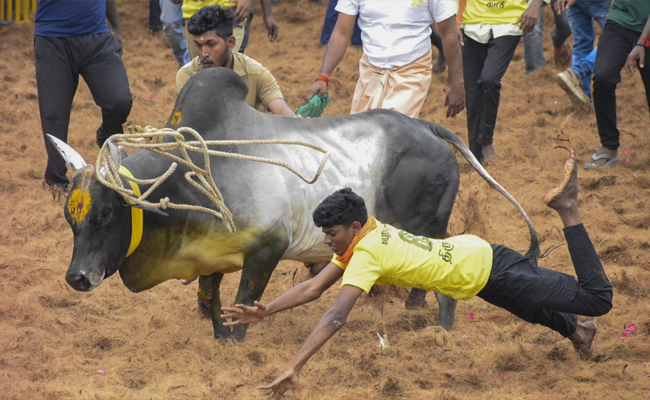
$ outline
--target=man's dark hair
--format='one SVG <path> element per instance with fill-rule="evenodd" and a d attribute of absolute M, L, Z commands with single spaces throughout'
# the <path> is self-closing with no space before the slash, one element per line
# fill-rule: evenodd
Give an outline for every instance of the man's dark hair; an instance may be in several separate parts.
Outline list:
<path fill-rule="evenodd" d="M 313 212 L 313 220 L 316 226 L 328 228 L 338 225 L 342 225 L 347 228 L 355 221 L 359 222 L 362 226 L 367 222 L 368 214 L 364 200 L 349 188 L 345 188 L 336 191 L 324 199 Z"/>
<path fill-rule="evenodd" d="M 198 36 L 210 31 L 216 31 L 216 34 L 226 41 L 229 37 L 233 35 L 233 25 L 235 17 L 234 11 L 230 8 L 222 8 L 218 5 L 214 5 L 212 6 L 205 6 L 196 11 L 192 17 L 188 20 L 187 29 L 190 34 L 194 36 Z"/>

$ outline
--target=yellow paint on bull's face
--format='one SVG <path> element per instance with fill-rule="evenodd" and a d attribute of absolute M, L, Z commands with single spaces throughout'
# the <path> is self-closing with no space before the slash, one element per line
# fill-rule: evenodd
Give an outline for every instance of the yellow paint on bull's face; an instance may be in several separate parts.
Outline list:
<path fill-rule="evenodd" d="M 75 189 L 72 193 L 69 200 L 68 206 L 68 210 L 72 218 L 77 224 L 81 224 L 90 210 L 92 201 L 91 196 L 89 191 L 83 191 L 79 189 Z"/>
<path fill-rule="evenodd" d="M 182 113 L 179 109 L 175 109 L 173 113 L 171 121 L 171 125 L 175 128 L 179 125 L 182 119 Z"/>

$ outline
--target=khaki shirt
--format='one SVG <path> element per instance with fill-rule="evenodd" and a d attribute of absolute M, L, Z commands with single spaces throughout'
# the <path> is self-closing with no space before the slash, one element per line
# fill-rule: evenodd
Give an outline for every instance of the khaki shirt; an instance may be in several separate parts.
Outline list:
<path fill-rule="evenodd" d="M 276 99 L 284 99 L 279 86 L 270 71 L 258 62 L 243 54 L 232 51 L 233 57 L 233 70 L 242 77 L 249 89 L 246 99 L 247 103 L 254 108 L 259 110 L 260 105 L 267 109 L 270 102 Z M 176 78 L 176 87 L 179 92 L 189 78 L 205 67 L 200 61 L 200 57 L 196 57 L 178 71 Z"/>

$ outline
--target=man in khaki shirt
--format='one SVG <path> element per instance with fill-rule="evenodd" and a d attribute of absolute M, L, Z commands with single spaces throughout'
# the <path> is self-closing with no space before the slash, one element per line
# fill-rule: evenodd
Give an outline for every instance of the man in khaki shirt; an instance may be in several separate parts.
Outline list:
<path fill-rule="evenodd" d="M 295 117 L 295 113 L 286 104 L 276 80 L 267 68 L 244 54 L 233 52 L 235 41 L 233 34 L 232 24 L 235 16 L 233 10 L 216 5 L 202 7 L 189 19 L 187 29 L 194 38 L 194 42 L 199 52 L 199 56 L 195 58 L 179 70 L 176 77 L 176 85 L 179 92 L 192 75 L 205 68 L 222 67 L 231 69 L 243 78 L 249 89 L 246 100 L 248 104 L 257 109 L 262 105 L 265 110 L 270 110 L 274 114 Z"/>

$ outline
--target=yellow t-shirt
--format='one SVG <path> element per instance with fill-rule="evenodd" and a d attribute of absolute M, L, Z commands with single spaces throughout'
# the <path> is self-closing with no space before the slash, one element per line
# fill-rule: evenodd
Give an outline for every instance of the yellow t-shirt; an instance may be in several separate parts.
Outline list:
<path fill-rule="evenodd" d="M 528 4 L 526 0 L 467 0 L 466 6 L 463 15 L 463 24 L 515 24 L 522 14 L 528 8 Z"/>
<path fill-rule="evenodd" d="M 377 221 L 377 227 L 360 240 L 356 247 L 347 268 L 333 257 L 332 262 L 345 270 L 341 286 L 350 285 L 358 287 L 367 293 L 373 285 L 393 285 L 401 287 L 413 287 L 444 294 L 458 300 L 467 300 L 475 296 L 487 283 L 492 267 L 492 249 L 489 243 L 478 237 L 471 235 L 462 235 L 440 240 L 416 236 L 387 224 L 383 224 Z"/>
<path fill-rule="evenodd" d="M 237 3 L 230 2 L 223 0 L 184 0 L 182 6 L 183 18 L 188 19 L 192 17 L 197 10 L 205 6 L 218 5 L 222 7 L 237 7 Z"/>
<path fill-rule="evenodd" d="M 241 53 L 233 52 L 233 71 L 242 77 L 249 89 L 246 99 L 246 103 L 259 110 L 260 105 L 267 109 L 269 103 L 276 99 L 284 99 L 277 82 L 269 70 L 260 63 Z M 184 66 L 177 72 L 176 81 L 176 85 L 179 92 L 188 80 L 192 76 L 204 68 L 199 56 L 195 58 Z"/>

